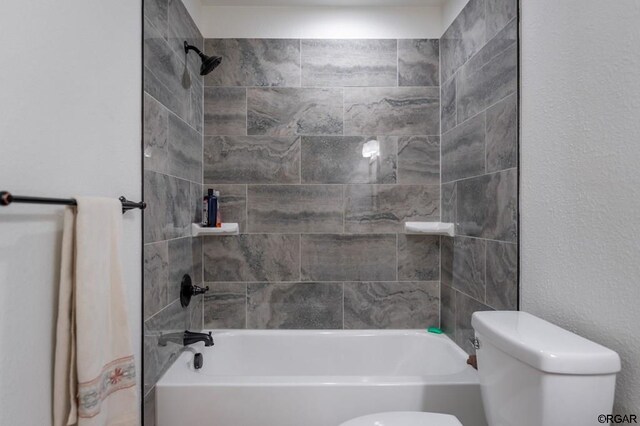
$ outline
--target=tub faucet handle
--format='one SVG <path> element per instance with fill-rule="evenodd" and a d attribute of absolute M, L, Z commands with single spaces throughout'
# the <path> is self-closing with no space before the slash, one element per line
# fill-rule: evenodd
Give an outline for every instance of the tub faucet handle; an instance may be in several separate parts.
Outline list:
<path fill-rule="evenodd" d="M 208 286 L 204 287 L 201 287 L 196 285 L 192 285 L 192 296 L 203 294 L 210 290 Z"/>
<path fill-rule="evenodd" d="M 180 287 L 180 301 L 182 307 L 187 307 L 190 303 L 192 296 L 195 296 L 203 294 L 209 291 L 209 286 L 202 287 L 192 284 L 191 277 L 187 274 L 185 274 L 182 279 Z"/>

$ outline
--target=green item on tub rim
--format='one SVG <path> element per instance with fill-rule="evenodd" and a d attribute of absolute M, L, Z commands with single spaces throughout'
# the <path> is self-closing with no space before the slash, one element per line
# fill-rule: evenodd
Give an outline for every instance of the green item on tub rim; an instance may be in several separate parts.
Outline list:
<path fill-rule="evenodd" d="M 440 328 L 434 327 L 429 327 L 427 330 L 428 332 L 436 334 L 443 334 L 443 332 Z"/>

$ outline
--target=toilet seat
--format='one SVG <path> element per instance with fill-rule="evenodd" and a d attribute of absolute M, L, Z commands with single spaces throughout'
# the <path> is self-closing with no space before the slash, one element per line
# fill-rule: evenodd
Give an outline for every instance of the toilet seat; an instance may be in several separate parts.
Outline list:
<path fill-rule="evenodd" d="M 437 413 L 419 412 L 384 412 L 355 418 L 341 424 L 340 426 L 463 426 L 455 416 Z"/>

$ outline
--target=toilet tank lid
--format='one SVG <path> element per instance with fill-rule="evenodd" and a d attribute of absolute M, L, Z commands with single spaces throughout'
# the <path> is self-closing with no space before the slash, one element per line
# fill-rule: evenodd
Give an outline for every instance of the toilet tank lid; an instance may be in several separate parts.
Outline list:
<path fill-rule="evenodd" d="M 504 352 L 539 370 L 550 373 L 584 375 L 617 373 L 621 368 L 620 358 L 616 352 L 528 313 L 516 311 L 485 311 L 473 313 L 472 318 L 472 326 L 483 338 Z"/>

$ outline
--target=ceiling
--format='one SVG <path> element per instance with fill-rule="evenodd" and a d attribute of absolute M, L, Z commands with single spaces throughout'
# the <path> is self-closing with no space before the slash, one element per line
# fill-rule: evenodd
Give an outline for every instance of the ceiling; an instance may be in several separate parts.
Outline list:
<path fill-rule="evenodd" d="M 334 6 L 393 6 L 397 7 L 402 6 L 440 6 L 448 0 L 201 0 L 203 5 L 222 6 Z"/>

